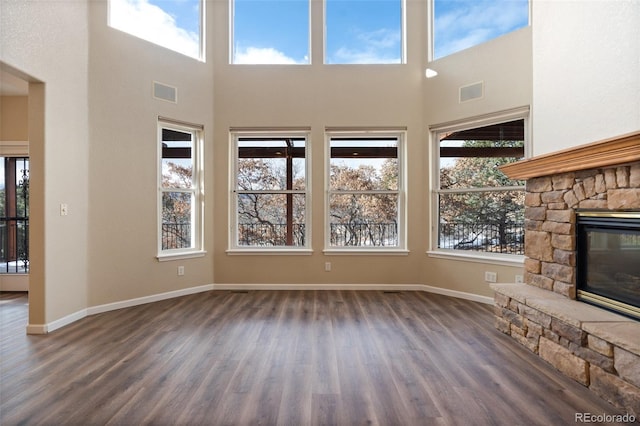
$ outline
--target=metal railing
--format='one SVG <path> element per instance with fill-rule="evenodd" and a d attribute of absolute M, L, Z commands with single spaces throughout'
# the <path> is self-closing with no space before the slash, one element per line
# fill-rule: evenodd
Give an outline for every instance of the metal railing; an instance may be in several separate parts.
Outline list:
<path fill-rule="evenodd" d="M 238 230 L 238 245 L 243 246 L 255 246 L 259 247 L 278 246 L 287 246 L 287 225 L 280 223 L 275 224 L 266 222 L 264 223 L 240 224 Z M 295 223 L 291 225 L 292 239 L 292 246 L 304 246 L 305 242 L 305 224 Z"/>
<path fill-rule="evenodd" d="M 29 272 L 29 219 L 25 217 L 0 217 L 0 273 L 19 274 L 25 274 Z"/>
<path fill-rule="evenodd" d="M 186 248 L 191 247 L 191 223 L 162 223 L 162 250 Z"/>
<path fill-rule="evenodd" d="M 445 249 L 453 249 L 495 253 L 516 254 L 524 255 L 524 226 L 522 223 L 508 224 L 484 223 L 466 223 L 444 222 L 439 225 L 438 247 Z"/>
<path fill-rule="evenodd" d="M 353 247 L 372 247 L 383 246 L 394 247 L 398 245 L 398 233 L 397 224 L 392 222 L 385 222 L 381 223 L 330 223 L 330 245 L 336 247 Z"/>

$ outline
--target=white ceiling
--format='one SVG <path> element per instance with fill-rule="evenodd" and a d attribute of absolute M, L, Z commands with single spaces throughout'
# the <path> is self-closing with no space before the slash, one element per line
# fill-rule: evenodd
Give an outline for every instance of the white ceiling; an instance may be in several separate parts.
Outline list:
<path fill-rule="evenodd" d="M 28 96 L 28 82 L 4 70 L 0 69 L 0 96 Z"/>

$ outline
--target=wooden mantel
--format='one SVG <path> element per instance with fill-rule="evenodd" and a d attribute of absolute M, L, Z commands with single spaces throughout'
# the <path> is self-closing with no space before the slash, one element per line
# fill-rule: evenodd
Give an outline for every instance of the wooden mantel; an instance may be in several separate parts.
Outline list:
<path fill-rule="evenodd" d="M 499 167 L 510 179 L 526 179 L 595 168 L 616 166 L 640 161 L 640 131 L 617 137 L 530 158 Z"/>

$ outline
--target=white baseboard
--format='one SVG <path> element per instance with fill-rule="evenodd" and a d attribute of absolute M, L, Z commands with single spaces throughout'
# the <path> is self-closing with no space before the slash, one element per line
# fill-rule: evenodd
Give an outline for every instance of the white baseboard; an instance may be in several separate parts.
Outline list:
<path fill-rule="evenodd" d="M 485 296 L 421 284 L 255 284 L 257 283 L 245 284 L 214 284 L 214 290 L 366 290 L 389 291 L 422 291 L 474 301 L 487 304 L 493 304 L 493 298 Z"/>
<path fill-rule="evenodd" d="M 159 301 L 212 290 L 366 290 L 389 291 L 422 291 L 489 304 L 493 304 L 493 298 L 476 294 L 419 284 L 254 284 L 212 284 L 188 288 L 106 304 L 91 307 L 76 312 L 46 324 L 27 324 L 27 334 L 46 334 L 88 316 L 120 309 Z"/>
<path fill-rule="evenodd" d="M 136 298 L 117 302 L 90 307 L 87 310 L 87 314 L 91 315 L 144 304 L 183 296 L 207 291 L 214 290 L 214 285 L 212 284 L 187 288 L 153 295 Z"/>

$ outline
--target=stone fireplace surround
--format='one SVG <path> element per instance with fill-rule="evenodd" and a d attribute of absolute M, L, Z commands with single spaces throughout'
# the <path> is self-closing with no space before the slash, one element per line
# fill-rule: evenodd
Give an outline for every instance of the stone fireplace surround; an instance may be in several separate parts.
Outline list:
<path fill-rule="evenodd" d="M 640 210 L 640 132 L 631 134 L 541 156 L 504 166 L 502 170 L 511 178 L 526 179 L 525 212 L 525 284 L 493 284 L 495 306 L 496 328 L 513 338 L 559 370 L 626 412 L 640 419 L 640 322 L 576 300 L 576 250 L 575 243 L 576 209 L 603 210 Z"/>

